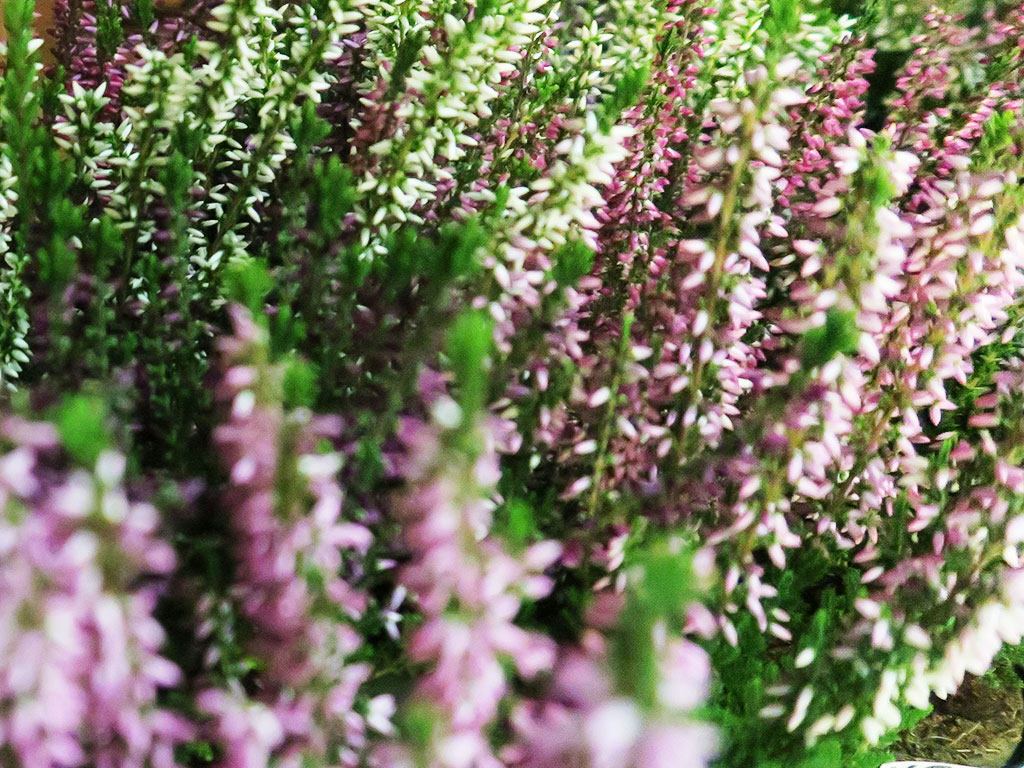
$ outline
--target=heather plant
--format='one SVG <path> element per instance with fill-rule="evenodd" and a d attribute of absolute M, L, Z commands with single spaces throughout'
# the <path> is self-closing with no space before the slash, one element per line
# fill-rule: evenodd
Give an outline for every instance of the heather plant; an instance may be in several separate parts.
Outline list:
<path fill-rule="evenodd" d="M 0 107 L 0 555 L 0 758 L 18 768 L 389 766 L 659 768 L 672 765 L 878 765 L 892 737 L 1023 638 L 1022 298 L 1024 280 L 1021 174 L 1024 8 L 1000 4 L 934 7 L 801 1 L 313 0 L 198 0 L 182 3 L 57 0 L 45 58 L 30 0 L 6 0 Z"/>

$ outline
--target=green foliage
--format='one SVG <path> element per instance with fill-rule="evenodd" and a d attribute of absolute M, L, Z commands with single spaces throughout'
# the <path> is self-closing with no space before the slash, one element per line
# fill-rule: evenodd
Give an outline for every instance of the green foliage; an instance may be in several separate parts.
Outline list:
<path fill-rule="evenodd" d="M 653 707 L 657 699 L 660 676 L 655 636 L 657 626 L 662 625 L 671 633 L 680 633 L 686 608 L 697 597 L 697 584 L 692 568 L 692 552 L 677 538 L 655 539 L 636 552 L 631 570 L 632 579 L 617 629 L 614 634 L 611 658 L 617 689 L 647 708 Z"/>
<path fill-rule="evenodd" d="M 403 719 L 399 726 L 402 735 L 407 739 L 414 749 L 423 750 L 430 744 L 436 729 L 436 715 L 428 704 L 424 702 L 418 702 L 413 706 L 408 707 Z"/>
<path fill-rule="evenodd" d="M 124 39 L 121 14 L 121 3 L 116 0 L 97 0 L 96 5 L 97 52 L 101 60 L 107 60 L 112 56 Z M 152 16 L 152 6 L 150 2 L 149 12 Z"/>
<path fill-rule="evenodd" d="M 865 166 L 861 168 L 856 181 L 856 189 L 873 211 L 889 204 L 895 196 L 897 191 L 890 174 L 889 170 L 879 159 L 889 153 L 891 148 L 887 137 L 876 137 L 873 143 L 870 160 Z"/>
<path fill-rule="evenodd" d="M 553 256 L 552 276 L 561 287 L 569 287 L 573 285 L 581 278 L 590 272 L 594 262 L 595 254 L 593 250 L 580 241 L 571 241 L 559 249 Z"/>
<path fill-rule="evenodd" d="M 449 223 L 442 227 L 440 241 L 433 250 L 434 258 L 428 264 L 428 274 L 436 280 L 450 282 L 466 278 L 475 274 L 479 268 L 479 253 L 488 241 L 488 235 L 478 219 L 471 219 L 463 224 Z"/>
<path fill-rule="evenodd" d="M 181 746 L 176 752 L 176 760 L 185 765 L 196 766 L 208 765 L 213 763 L 216 757 L 215 751 L 209 743 L 198 741 L 193 741 Z"/>
<path fill-rule="evenodd" d="M 533 511 L 529 503 L 521 499 L 513 499 L 506 503 L 503 508 L 504 516 L 503 525 L 501 529 L 502 537 L 510 546 L 514 550 L 518 550 L 537 538 L 539 533 Z"/>
<path fill-rule="evenodd" d="M 154 0 L 135 0 L 134 5 L 134 13 L 140 25 L 144 28 L 148 28 L 155 21 L 154 6 Z"/>
<path fill-rule="evenodd" d="M 283 398 L 285 406 L 290 409 L 301 407 L 310 408 L 314 407 L 317 401 L 319 385 L 319 375 L 316 367 L 310 363 L 297 359 L 289 360 L 285 369 L 283 381 Z"/>
<path fill-rule="evenodd" d="M 305 100 L 296 115 L 292 116 L 289 125 L 291 135 L 296 145 L 296 155 L 297 161 L 301 161 L 309 156 L 313 149 L 330 135 L 330 125 L 316 113 L 316 104 L 311 100 Z M 334 189 L 335 193 L 342 193 L 348 183 L 339 186 Z M 330 158 L 336 161 L 338 158 Z"/>
<path fill-rule="evenodd" d="M 92 467 L 103 450 L 112 447 L 112 437 L 108 425 L 109 417 L 106 403 L 97 396 L 83 395 L 68 396 L 58 410 L 56 422 L 62 442 L 69 453 L 78 463 L 86 467 Z"/>
<path fill-rule="evenodd" d="M 633 106 L 637 101 L 646 84 L 650 74 L 649 66 L 642 66 L 638 67 L 630 67 L 625 70 L 616 84 L 613 92 L 602 106 L 600 118 L 603 128 L 608 129 L 618 121 L 623 111 Z"/>
<path fill-rule="evenodd" d="M 345 215 L 351 210 L 356 197 L 351 180 L 351 172 L 336 156 L 332 156 L 318 167 L 313 180 L 316 186 L 314 227 L 319 237 L 326 243 L 337 237 L 343 227 Z M 322 126 L 314 123 L 310 125 L 304 124 L 299 127 L 301 132 L 296 140 L 300 147 L 312 146 L 324 136 L 321 130 Z M 307 116 L 307 110 L 303 110 L 303 116 Z"/>
<path fill-rule="evenodd" d="M 616 683 L 619 690 L 645 707 L 651 707 L 656 700 L 659 675 L 653 637 L 655 614 L 637 600 L 630 600 L 623 611 L 621 627 L 616 635 L 612 651 L 612 663 L 616 676 Z"/>
<path fill-rule="evenodd" d="M 1006 154 L 1014 146 L 1014 138 L 1012 132 L 1017 126 L 1019 116 L 1008 110 L 1001 112 L 994 112 L 983 125 L 983 132 L 975 163 L 980 169 L 999 168 Z"/>
<path fill-rule="evenodd" d="M 487 368 L 493 344 L 493 324 L 487 315 L 481 311 L 469 310 L 459 316 L 449 332 L 447 352 L 451 368 L 454 374 L 460 405 L 464 413 L 471 418 L 483 408 L 488 389 L 489 377 Z"/>
<path fill-rule="evenodd" d="M 1024 689 L 1024 677 L 1021 673 L 1024 669 L 1024 645 L 1004 645 L 996 657 L 991 667 L 982 678 L 983 682 L 994 686 L 1016 690 Z"/>
<path fill-rule="evenodd" d="M 826 314 L 824 324 L 805 333 L 801 342 L 801 361 L 805 369 L 808 369 L 823 365 L 839 354 L 850 355 L 856 352 L 859 333 L 857 326 L 855 313 L 831 308 Z"/>
<path fill-rule="evenodd" d="M 391 94 L 399 93 L 404 85 L 405 78 L 408 73 L 420 55 L 421 50 L 424 43 L 424 36 L 422 32 L 418 31 L 408 35 L 403 39 L 398 47 L 394 57 L 391 73 Z"/>
<path fill-rule="evenodd" d="M 765 26 L 769 39 L 777 45 L 782 46 L 787 38 L 791 38 L 799 29 L 801 21 L 799 16 L 803 10 L 801 0 L 770 0 L 768 11 L 765 18 Z"/>
<path fill-rule="evenodd" d="M 230 266 L 225 275 L 225 283 L 227 295 L 233 300 L 245 307 L 257 317 L 262 314 L 267 296 L 274 287 L 274 282 L 265 263 L 252 259 L 236 262 Z"/>

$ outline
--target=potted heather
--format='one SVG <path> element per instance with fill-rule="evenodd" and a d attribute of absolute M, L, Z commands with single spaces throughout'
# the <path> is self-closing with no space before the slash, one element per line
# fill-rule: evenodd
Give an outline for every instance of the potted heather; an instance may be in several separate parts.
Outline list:
<path fill-rule="evenodd" d="M 928 8 L 893 3 L 486 0 L 187 0 L 182 3 L 117 0 L 5 0 L 0 122 L 0 760 L 13 768 L 342 767 L 484 768 L 881 765 L 893 740 L 971 676 L 1010 664 L 1024 633 L 1021 309 L 1024 275 L 1021 184 L 1024 10 L 998 2 Z"/>

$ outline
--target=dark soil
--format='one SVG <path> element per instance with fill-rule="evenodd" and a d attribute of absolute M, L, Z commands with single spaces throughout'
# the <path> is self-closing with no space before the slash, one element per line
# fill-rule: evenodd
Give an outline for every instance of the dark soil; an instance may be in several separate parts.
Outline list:
<path fill-rule="evenodd" d="M 956 695 L 945 701 L 936 700 L 934 711 L 913 729 L 905 733 L 891 748 L 898 759 L 922 759 L 990 768 L 997 768 L 1003 765 L 1021 738 L 1024 715 L 1020 691 L 1011 688 L 995 687 L 969 675 Z"/>

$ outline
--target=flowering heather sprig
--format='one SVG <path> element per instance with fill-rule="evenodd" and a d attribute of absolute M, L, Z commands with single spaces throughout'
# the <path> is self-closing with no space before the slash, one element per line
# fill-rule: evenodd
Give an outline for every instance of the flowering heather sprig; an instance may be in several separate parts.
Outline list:
<path fill-rule="evenodd" d="M 754 393 L 765 399 L 761 417 L 750 411 L 737 426 L 750 436 L 759 435 L 758 442 L 728 459 L 723 471 L 737 495 L 730 525 L 714 534 L 711 540 L 724 541 L 749 529 L 756 530 L 776 568 L 785 568 L 787 549 L 802 546 L 804 539 L 797 533 L 808 521 L 792 515 L 795 510 L 830 496 L 836 473 L 852 465 L 843 444 L 853 430 L 853 420 L 862 406 L 859 394 L 864 385 L 864 373 L 854 359 L 830 359 L 821 345 L 824 341 L 851 356 L 860 348 L 871 359 L 877 358 L 876 344 L 868 330 L 884 327 L 906 255 L 898 240 L 910 231 L 888 206 L 890 190 L 877 188 L 899 158 L 880 152 L 868 156 L 858 133 L 851 133 L 851 146 L 841 148 L 845 175 L 835 177 L 829 184 L 846 186 L 844 194 L 858 210 L 857 225 L 848 227 L 832 243 L 820 213 L 808 211 L 807 227 L 817 219 L 821 240 L 804 239 L 779 249 L 785 256 L 775 260 L 775 289 L 788 291 L 792 304 L 771 309 L 765 316 L 773 324 L 773 335 L 764 341 L 765 362 L 760 363 Z M 770 629 L 754 588 L 763 574 L 758 567 L 749 575 L 747 601 L 763 630 Z M 857 512 L 843 510 L 839 526 L 858 540 L 862 533 Z M 826 510 L 815 522 L 817 535 L 834 534 L 836 510 Z M 876 493 L 864 493 L 861 512 L 866 515 L 881 502 Z M 786 333 L 803 336 L 799 344 L 786 345 Z M 772 623 L 773 634 L 788 640 L 788 631 Z M 849 331 L 849 324 L 865 330 L 859 337 Z M 840 547 L 849 545 L 840 535 Z"/>
<path fill-rule="evenodd" d="M 788 130 L 775 122 L 775 115 L 803 98 L 792 89 L 782 88 L 743 101 L 739 108 L 724 98 L 711 103 L 708 113 L 691 117 L 689 132 L 677 131 L 692 155 L 674 151 L 663 165 L 667 178 L 678 179 L 679 189 L 671 189 L 671 209 L 659 215 L 664 225 L 640 252 L 642 261 L 635 263 L 629 251 L 596 265 L 607 272 L 593 283 L 596 297 L 606 292 L 608 282 L 620 293 L 625 322 L 623 330 L 602 327 L 573 329 L 570 352 L 584 377 L 573 397 L 580 403 L 580 421 L 594 414 L 597 428 L 573 441 L 572 452 L 580 457 L 595 452 L 595 475 L 576 479 L 566 492 L 571 496 L 589 488 L 591 510 L 597 505 L 609 456 L 622 466 L 609 475 L 614 488 L 650 493 L 666 486 L 656 465 L 689 456 L 700 444 L 716 445 L 736 414 L 735 403 L 745 389 L 743 372 L 757 365 L 746 337 L 761 317 L 754 304 L 764 297 L 767 262 L 758 245 L 763 237 L 785 233 L 781 217 L 773 216 L 773 181 L 779 177 L 780 151 L 787 148 Z M 584 313 L 572 309 L 584 322 L 615 323 L 606 317 L 600 301 Z M 620 216 L 608 210 L 605 232 L 614 239 Z M 665 180 L 653 176 L 637 180 L 657 189 Z M 637 485 L 622 486 L 619 472 L 630 472 Z M 658 356 L 649 340 L 659 334 Z M 753 74 L 754 81 L 768 76 L 763 68 Z M 637 195 L 642 201 L 654 197 L 654 191 Z"/>
<path fill-rule="evenodd" d="M 5 346 L 10 345 L 3 353 L 3 358 L 0 362 L 0 377 L 6 382 L 16 377 L 24 363 L 28 361 L 26 336 L 28 332 L 28 318 L 19 308 L 25 300 L 25 293 L 20 279 L 21 258 L 14 253 L 14 239 L 10 232 L 10 227 L 17 214 L 17 194 L 15 190 L 17 179 L 14 173 L 11 158 L 5 154 L 0 159 L 0 172 L 5 180 L 0 198 L 0 252 L 6 254 L 0 287 L 3 292 L 2 306 L 5 316 Z"/>
<path fill-rule="evenodd" d="M 528 768 L 548 768 L 568 764 L 597 768 L 619 766 L 630 768 L 661 768 L 672 765 L 706 766 L 718 749 L 717 733 L 696 714 L 706 701 L 711 683 L 710 661 L 704 650 L 678 633 L 694 629 L 689 619 L 700 606 L 689 603 L 696 587 L 707 588 L 712 554 L 707 550 L 692 558 L 671 540 L 667 547 L 656 543 L 644 553 L 645 563 L 628 567 L 621 592 L 601 591 L 591 608 L 579 647 L 563 648 L 544 699 L 520 704 L 512 718 L 517 737 L 504 756 L 508 764 Z"/>
<path fill-rule="evenodd" d="M 366 596 L 345 579 L 359 575 L 357 558 L 373 540 L 365 526 L 343 520 L 343 494 L 336 481 L 341 457 L 316 450 L 318 441 L 332 437 L 337 427 L 329 419 L 319 419 L 302 410 L 286 413 L 282 405 L 283 368 L 269 363 L 264 331 L 239 306 L 232 309 L 235 333 L 220 343 L 225 367 L 218 395 L 228 411 L 228 419 L 216 429 L 215 441 L 230 478 L 222 502 L 231 519 L 232 549 L 237 565 L 231 592 L 250 628 L 247 649 L 259 662 L 259 691 L 250 703 L 238 694 L 213 688 L 200 695 L 199 706 L 216 717 L 215 738 L 223 743 L 226 766 L 299 765 L 311 756 L 332 766 L 355 766 L 366 735 L 363 719 L 352 710 L 358 689 L 371 670 L 350 660 L 362 641 L 352 624 L 366 607 Z"/>
<path fill-rule="evenodd" d="M 870 566 L 860 580 L 867 586 L 853 605 L 858 615 L 839 645 L 823 659 L 811 647 L 802 652 L 797 666 L 815 671 L 827 667 L 834 676 L 844 664 L 868 664 L 880 670 L 877 686 L 864 689 L 869 714 L 861 720 L 861 704 L 854 700 L 832 711 L 812 684 L 803 686 L 787 725 L 792 730 L 809 721 L 808 741 L 856 722 L 872 744 L 900 723 L 903 706 L 927 707 L 930 693 L 945 697 L 954 691 L 966 673 L 983 674 L 1003 643 L 1019 643 L 1020 589 L 1020 490 L 1024 481 L 1017 444 L 998 444 L 985 427 L 980 451 L 955 437 L 947 438 L 941 463 L 929 462 L 931 470 L 942 474 L 936 482 L 949 497 L 946 523 L 915 542 L 899 562 L 889 567 L 877 563 L 874 548 L 883 546 L 886 537 L 899 536 L 898 523 L 914 530 L 929 530 L 911 518 L 904 502 L 893 523 L 881 523 L 877 541 L 855 558 Z M 978 399 L 986 418 L 970 420 L 1000 425 L 1008 435 L 1019 434 L 1019 365 L 997 374 L 995 391 Z M 939 606 L 944 617 L 927 632 L 921 624 L 926 611 L 934 621 Z"/>
<path fill-rule="evenodd" d="M 145 43 L 171 49 L 184 45 L 193 34 L 202 33 L 201 29 L 182 14 L 153 16 L 152 1 L 139 3 L 134 7 L 109 0 L 54 0 L 46 5 L 52 7 L 55 29 L 52 55 L 65 70 L 69 81 L 90 92 L 104 85 L 110 99 L 102 116 L 115 121 L 119 118 L 120 96 L 127 74 L 127 68 L 139 58 L 136 49 Z M 196 2 L 191 9 L 190 17 L 197 17 L 204 3 Z"/>
<path fill-rule="evenodd" d="M 193 252 L 190 261 L 200 272 L 190 278 L 203 283 L 248 242 L 244 233 L 260 221 L 266 187 L 272 185 L 294 147 L 289 131 L 304 99 L 319 100 L 319 94 L 328 88 L 327 61 L 340 56 L 342 41 L 357 30 L 354 11 L 336 2 L 289 4 L 275 8 L 248 0 L 215 4 L 197 3 L 191 13 L 205 22 L 205 30 L 175 19 L 156 19 L 145 34 L 132 33 L 110 58 L 92 62 L 93 74 L 72 73 L 68 109 L 89 110 L 88 99 L 104 97 L 102 125 L 57 125 L 69 145 L 80 130 L 107 135 L 106 148 L 88 157 L 107 180 L 99 191 L 106 215 L 123 225 L 127 238 L 123 280 L 146 302 L 164 286 L 150 284 L 152 274 L 141 268 L 170 241 L 183 240 Z M 169 163 L 181 166 L 189 196 L 177 205 L 189 207 L 183 232 L 161 231 L 158 200 L 169 194 L 167 179 L 152 171 Z M 95 40 L 88 39 L 69 44 L 65 56 L 82 66 L 82 47 L 95 57 Z M 93 3 L 73 3 L 58 9 L 59 20 L 72 24 L 71 13 L 88 15 Z M 96 35 L 96 30 L 87 22 L 79 35 Z M 187 32 L 199 32 L 190 42 Z"/>
<path fill-rule="evenodd" d="M 348 7 L 337 2 L 290 4 L 275 9 L 263 3 L 240 0 L 220 4 L 210 11 L 209 29 L 233 42 L 226 50 L 218 38 L 198 40 L 193 51 L 168 53 L 159 48 L 141 48 L 142 63 L 128 68 L 124 129 L 127 151 L 140 148 L 128 156 L 124 176 L 128 195 L 112 201 L 126 221 L 141 212 L 149 194 L 159 195 L 162 187 L 146 173 L 154 158 L 184 154 L 189 161 L 194 183 L 205 190 L 192 215 L 200 225 L 190 227 L 188 239 L 196 246 L 192 261 L 201 271 L 200 279 L 209 280 L 219 267 L 245 251 L 247 229 L 261 221 L 261 204 L 295 146 L 288 129 L 304 98 L 319 101 L 319 94 L 328 88 L 324 63 L 340 54 L 343 39 L 359 29 L 352 23 L 359 17 Z M 192 135 L 190 158 L 173 139 L 181 131 Z M 146 247 L 152 235 L 143 230 L 133 233 L 137 241 L 128 248 Z M 154 92 L 161 94 L 158 104 L 147 103 L 137 97 Z M 295 56 L 290 68 L 277 63 L 289 56 Z M 223 167 L 237 168 L 235 173 L 223 175 Z M 247 116 L 241 121 L 233 117 L 238 111 Z M 205 59 L 201 66 L 195 59 L 197 54 Z"/>
<path fill-rule="evenodd" d="M 1018 557 L 1001 542 L 999 530 L 1017 501 L 1015 496 L 1016 452 L 998 446 L 986 429 L 1003 424 L 1011 435 L 1018 429 L 989 411 L 1002 397 L 993 391 L 973 401 L 987 412 L 953 416 L 959 407 L 949 395 L 961 386 L 986 388 L 988 372 L 974 370 L 983 348 L 999 347 L 1005 369 L 994 375 L 1006 397 L 1017 375 L 1013 342 L 1018 330 L 1015 306 L 1022 288 L 1017 193 L 1003 187 L 1016 173 L 957 173 L 956 184 L 935 184 L 932 206 L 917 214 L 906 214 L 900 237 L 906 248 L 902 275 L 891 273 L 899 292 L 883 292 L 891 306 L 874 301 L 878 322 L 866 323 L 863 309 L 859 318 L 863 373 L 859 388 L 878 392 L 871 400 L 848 396 L 848 446 L 833 454 L 844 471 L 826 485 L 824 515 L 817 517 L 817 534 L 832 532 L 840 550 L 852 550 L 868 596 L 853 603 L 862 620 L 854 621 L 823 664 L 879 662 L 870 676 L 881 687 L 869 689 L 873 713 L 861 721 L 854 702 L 832 711 L 810 684 L 801 688 L 788 721 L 790 731 L 805 726 L 807 742 L 857 722 L 871 744 L 902 721 L 900 706 L 926 706 L 929 692 L 945 695 L 955 690 L 968 666 L 975 671 L 987 666 L 1003 639 L 1018 642 L 999 622 L 1001 597 L 971 619 L 952 609 L 953 633 L 925 631 L 915 622 L 925 606 L 980 604 L 994 599 L 1002 590 L 993 554 L 1015 567 Z M 889 540 L 921 535 L 921 540 L 895 562 L 886 554 Z M 916 651 L 897 657 L 891 655 L 897 641 Z M 951 271 L 950 254 L 962 253 L 964 267 Z M 809 650 L 802 665 L 810 665 L 822 649 Z M 1007 456 L 994 473 L 989 462 L 998 455 Z M 920 277 L 931 268 L 943 272 L 943 277 Z M 965 665 L 964 642 L 975 659 Z M 972 441 L 965 437 L 976 429 L 982 430 Z M 845 433 L 832 427 L 832 440 Z M 984 534 L 976 526 L 987 520 Z M 926 589 L 934 602 L 922 599 Z M 957 561 L 954 550 L 968 559 Z"/>
<path fill-rule="evenodd" d="M 708 725 L 691 721 L 688 716 L 707 694 L 710 677 L 710 667 L 706 653 L 688 640 L 666 640 L 658 651 L 659 698 L 653 712 L 646 712 L 632 697 L 616 694 L 606 662 L 602 663 L 598 653 L 575 650 L 563 653 L 555 666 L 552 685 L 544 702 L 523 704 L 514 717 L 518 740 L 507 756 L 510 765 L 525 768 L 556 768 L 567 764 L 589 768 L 667 768 L 671 766 L 702 768 L 714 757 L 717 743 L 714 730 Z"/>
<path fill-rule="evenodd" d="M 929 122 L 938 122 L 936 118 L 949 117 L 951 111 L 940 107 L 936 116 L 915 125 L 906 126 L 907 119 L 916 122 L 926 113 L 922 108 L 924 103 L 942 103 L 948 100 L 949 92 L 960 78 L 963 70 L 976 65 L 976 46 L 969 45 L 979 33 L 960 24 L 954 16 L 934 7 L 924 18 L 926 31 L 910 40 L 917 47 L 897 79 L 895 91 L 899 94 L 892 102 L 891 129 L 900 133 L 902 142 L 922 154 L 937 147 L 929 141 Z"/>
<path fill-rule="evenodd" d="M 503 430 L 488 424 L 454 433 L 410 419 L 404 423 L 400 434 L 406 453 L 402 460 L 402 473 L 409 486 L 398 501 L 396 511 L 403 528 L 403 541 L 411 556 L 401 575 L 401 583 L 416 601 L 424 619 L 408 641 L 412 660 L 430 665 L 413 694 L 428 721 L 428 735 L 421 746 L 423 764 L 440 768 L 469 768 L 500 765 L 487 740 L 488 731 L 496 722 L 501 701 L 511 692 L 503 661 L 510 658 L 518 673 L 528 678 L 552 667 L 556 649 L 547 637 L 518 628 L 514 623 L 524 598 L 536 600 L 548 594 L 552 582 L 542 573 L 560 554 L 557 542 L 542 542 L 513 557 L 490 532 L 495 485 L 500 478 L 496 449 Z M 433 409 L 437 412 L 459 407 L 452 401 L 440 400 Z"/>
<path fill-rule="evenodd" d="M 926 193 L 937 179 L 948 178 L 968 168 L 971 156 L 979 150 L 986 122 L 997 112 L 1011 111 L 1019 117 L 1022 95 L 1020 86 L 1021 56 L 1018 43 L 1024 23 L 1017 8 L 1004 20 L 986 19 L 992 31 L 983 38 L 981 28 L 966 29 L 960 18 L 935 8 L 925 16 L 926 30 L 914 39 L 915 50 L 897 78 L 897 96 L 891 101 L 892 113 L 883 131 L 900 148 L 912 151 L 935 172 L 933 179 L 924 179 L 922 185 Z M 942 105 L 930 110 L 924 106 L 937 103 Z"/>
<path fill-rule="evenodd" d="M 114 768 L 174 768 L 174 748 L 193 737 L 189 724 L 157 703 L 158 693 L 179 683 L 180 671 L 160 654 L 165 632 L 153 615 L 162 583 L 175 567 L 173 548 L 158 537 L 159 515 L 151 504 L 128 499 L 122 485 L 126 457 L 110 450 L 99 453 L 93 472 L 60 469 L 57 433 L 51 425 L 5 417 L 0 425 L 6 447 L 0 461 L 0 749 L 11 768 L 70 768 L 84 764 Z"/>
<path fill-rule="evenodd" d="M 31 208 L 37 197 L 30 160 L 46 142 L 36 124 L 41 110 L 37 76 L 37 54 L 42 41 L 32 38 L 31 17 L 33 3 L 28 0 L 17 0 L 3 5 L 2 16 L 8 30 L 8 38 L 2 50 L 6 65 L 0 85 L 0 136 L 5 173 L 2 218 L 0 225 L 4 246 L 0 263 L 0 384 L 8 386 L 16 379 L 27 361 L 29 321 L 27 304 L 30 296 L 29 279 L 25 273 L 31 257 Z"/>
<path fill-rule="evenodd" d="M 358 188 L 366 195 L 357 208 L 363 247 L 378 250 L 390 231 L 404 222 L 422 223 L 437 199 L 453 192 L 455 167 L 480 140 L 473 135 L 479 123 L 492 115 L 491 102 L 503 96 L 520 50 L 528 50 L 547 31 L 544 14 L 536 12 L 547 0 L 511 0 L 461 19 L 444 10 L 446 4 L 431 2 L 410 3 L 397 14 L 391 3 L 371 4 L 367 18 L 367 68 L 373 81 L 363 86 L 367 114 L 356 121 L 362 132 L 353 150 L 367 155 L 353 158 L 367 166 Z"/>

